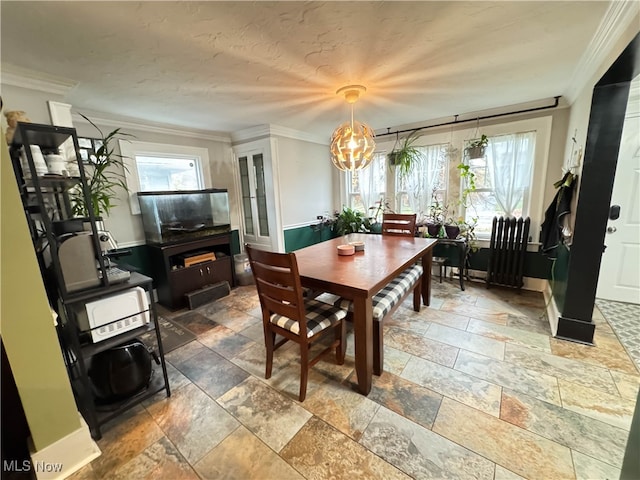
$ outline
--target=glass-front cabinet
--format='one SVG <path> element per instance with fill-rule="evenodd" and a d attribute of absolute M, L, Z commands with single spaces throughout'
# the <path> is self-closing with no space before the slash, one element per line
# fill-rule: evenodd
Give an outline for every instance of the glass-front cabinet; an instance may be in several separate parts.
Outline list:
<path fill-rule="evenodd" d="M 256 141 L 251 144 L 241 145 L 235 148 L 241 191 L 241 200 L 243 224 L 243 242 L 263 248 L 275 251 L 279 250 L 276 224 L 275 195 L 272 157 L 268 148 L 256 148 Z"/>

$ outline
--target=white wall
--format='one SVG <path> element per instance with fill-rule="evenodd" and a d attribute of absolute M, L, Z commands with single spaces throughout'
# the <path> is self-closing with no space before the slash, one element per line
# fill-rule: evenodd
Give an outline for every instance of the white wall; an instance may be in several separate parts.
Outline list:
<path fill-rule="evenodd" d="M 316 220 L 316 216 L 331 213 L 335 208 L 333 197 L 333 165 L 329 159 L 329 146 L 290 138 L 278 137 L 278 150 L 280 183 L 280 195 L 283 229 L 302 224 L 308 224 Z"/>
<path fill-rule="evenodd" d="M 631 41 L 640 31 L 640 16 L 636 14 L 635 21 L 631 21 L 629 26 L 613 44 L 608 53 L 590 78 L 585 82 L 583 87 L 579 92 L 571 106 L 568 122 L 568 133 L 565 145 L 565 158 L 569 159 L 572 151 L 581 150 L 583 156 L 586 145 L 586 139 L 589 122 L 593 89 L 598 81 Z M 579 183 L 581 178 L 579 176 L 572 204 L 572 211 L 575 211 L 575 206 L 577 202 L 580 187 Z M 570 218 L 570 224 L 573 229 L 575 218 L 572 214 Z M 575 170 L 579 175 L 582 170 L 582 160 L 579 167 Z M 575 135 L 575 144 L 571 137 Z"/>
<path fill-rule="evenodd" d="M 121 131 L 134 135 L 136 140 L 140 141 L 205 148 L 209 151 L 209 168 L 211 176 L 211 183 L 214 188 L 227 188 L 229 192 L 232 228 L 239 228 L 240 222 L 238 196 L 234 182 L 232 155 L 230 141 L 219 141 L 202 138 L 194 138 L 194 132 L 185 132 L 184 137 L 179 130 L 167 129 L 170 133 L 146 130 L 142 122 L 133 126 L 128 123 L 122 122 L 126 125 Z M 33 123 L 51 124 L 47 103 L 48 100 L 66 102 L 62 95 L 6 85 L 2 84 L 2 96 L 4 104 L 3 111 L 16 110 L 24 110 Z M 125 192 L 121 192 L 111 213 L 105 220 L 105 225 L 121 247 L 131 246 L 145 243 L 140 215 L 132 215 Z M 81 120 L 73 122 L 79 136 L 96 138 L 100 135 L 93 126 Z M 112 118 L 106 126 L 88 114 L 106 135 L 117 127 L 112 126 Z M 117 142 L 113 143 L 119 153 Z"/>
<path fill-rule="evenodd" d="M 127 127 L 122 129 L 123 132 L 133 134 L 137 141 L 204 148 L 208 149 L 211 184 L 213 188 L 225 188 L 229 190 L 229 194 L 232 228 L 238 228 L 239 222 L 238 210 L 231 159 L 231 148 L 229 143 L 151 132 Z M 144 234 L 142 228 L 141 215 L 132 215 L 127 195 L 121 191 L 116 202 L 116 206 L 105 220 L 105 226 L 111 233 L 121 247 L 144 244 Z M 73 122 L 79 136 L 92 137 L 96 135 L 96 131 L 91 125 L 81 122 Z M 99 122 L 95 123 L 106 133 L 113 131 L 114 127 L 104 127 Z M 119 152 L 119 147 L 115 146 Z"/>

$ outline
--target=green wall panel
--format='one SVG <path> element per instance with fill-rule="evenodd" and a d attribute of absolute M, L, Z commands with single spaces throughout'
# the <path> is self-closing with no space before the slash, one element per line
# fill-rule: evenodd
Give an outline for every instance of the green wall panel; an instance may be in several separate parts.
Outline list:
<path fill-rule="evenodd" d="M 550 275 L 552 262 L 548 259 L 538 252 L 526 252 L 524 261 L 523 274 L 526 277 L 547 279 Z M 471 253 L 469 260 L 471 270 L 487 271 L 489 261 L 490 251 L 488 248 L 482 248 L 477 251 Z M 437 245 L 434 249 L 434 256 L 447 257 L 450 265 L 458 266 L 458 247 L 450 245 Z"/>
<path fill-rule="evenodd" d="M 289 252 L 330 239 L 332 236 L 330 229 L 326 228 L 319 231 L 316 231 L 310 227 L 306 226 L 284 231 L 285 243 L 285 250 Z M 552 261 L 538 252 L 526 252 L 523 270 L 524 276 L 534 278 L 540 278 L 545 279 L 550 278 Z M 489 248 L 482 248 L 477 251 L 472 253 L 470 259 L 470 265 L 472 269 L 486 271 L 489 258 Z M 434 249 L 434 256 L 449 257 L 449 265 L 458 266 L 458 247 L 451 245 L 437 245 Z"/>
<path fill-rule="evenodd" d="M 299 228 L 289 229 L 284 231 L 285 251 L 289 252 L 303 248 L 332 238 L 332 233 L 330 228 L 323 228 L 317 231 L 309 226 L 297 227 Z"/>

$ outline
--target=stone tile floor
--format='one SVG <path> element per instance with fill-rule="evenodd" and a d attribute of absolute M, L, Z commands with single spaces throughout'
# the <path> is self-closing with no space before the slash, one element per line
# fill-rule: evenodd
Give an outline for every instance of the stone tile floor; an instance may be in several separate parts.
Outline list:
<path fill-rule="evenodd" d="M 596 305 L 607 321 L 611 326 L 637 367 L 640 368 L 640 305 L 600 299 L 596 299 Z"/>
<path fill-rule="evenodd" d="M 276 351 L 272 379 L 264 380 L 264 352 L 259 302 L 253 286 L 235 288 L 229 296 L 192 311 L 160 312 L 194 331 L 198 339 L 167 354 L 172 396 L 158 395 L 106 425 L 99 445 L 103 454 L 70 478 L 77 479 L 279 479 L 338 479 L 477 478 L 496 479 L 618 479 L 640 380 L 639 372 L 598 309 L 594 313 L 596 328 L 595 348 L 551 338 L 541 294 L 469 284 L 463 293 L 454 282 L 434 283 L 432 306 L 413 313 L 410 298 L 385 324 L 385 374 L 374 378 L 372 392 L 366 397 L 354 391 L 353 339 L 350 335 L 347 360 L 339 367 L 330 355 L 312 369 L 306 402 L 297 402 L 299 367 L 296 344 Z"/>

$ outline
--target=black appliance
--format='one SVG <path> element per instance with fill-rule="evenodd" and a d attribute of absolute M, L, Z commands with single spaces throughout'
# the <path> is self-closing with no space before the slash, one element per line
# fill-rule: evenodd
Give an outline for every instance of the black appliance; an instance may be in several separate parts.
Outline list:
<path fill-rule="evenodd" d="M 157 365 L 159 360 L 155 353 L 139 340 L 135 339 L 99 353 L 92 357 L 88 374 L 91 380 L 94 394 L 98 403 L 111 403 L 126 399 L 147 388 L 151 380 L 153 372 L 151 360 L 152 355 Z"/>

